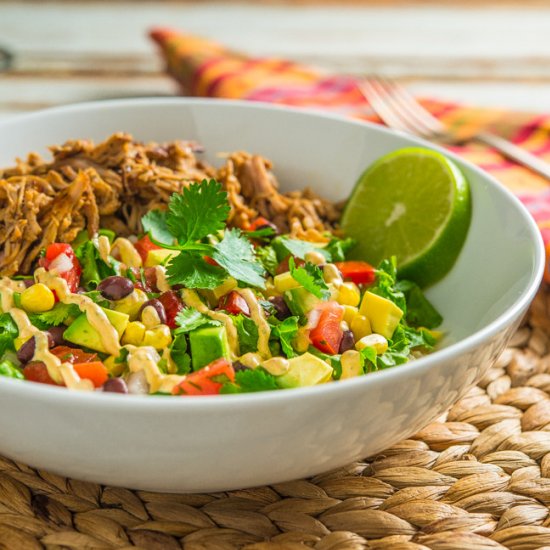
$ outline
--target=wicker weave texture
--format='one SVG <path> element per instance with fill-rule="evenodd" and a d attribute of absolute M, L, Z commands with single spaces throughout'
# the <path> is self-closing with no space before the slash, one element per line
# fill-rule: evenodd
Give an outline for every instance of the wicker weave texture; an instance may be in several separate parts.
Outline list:
<path fill-rule="evenodd" d="M 188 549 L 305 550 L 384 549 L 401 550 L 499 549 L 526 550 L 550 547 L 550 296 L 544 288 L 537 296 L 526 319 L 501 357 L 480 383 L 450 409 L 443 418 L 377 456 L 310 479 L 253 489 L 214 494 L 162 494 L 108 487 L 66 479 L 0 458 L 0 549 L 83 549 L 140 548 L 156 550 Z"/>

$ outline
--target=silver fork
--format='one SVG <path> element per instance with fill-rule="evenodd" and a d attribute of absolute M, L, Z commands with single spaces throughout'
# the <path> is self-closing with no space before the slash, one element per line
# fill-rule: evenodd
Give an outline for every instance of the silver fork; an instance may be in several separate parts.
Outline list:
<path fill-rule="evenodd" d="M 446 143 L 462 143 L 466 139 L 455 134 L 430 113 L 401 85 L 387 78 L 376 76 L 371 76 L 361 82 L 359 86 L 361 92 L 385 124 L 391 128 L 412 134 L 428 140 L 440 141 Z M 550 165 L 524 149 L 519 147 L 507 140 L 493 134 L 485 132 L 481 132 L 467 137 L 494 148 L 510 159 L 529 168 L 540 175 L 550 180 Z"/>

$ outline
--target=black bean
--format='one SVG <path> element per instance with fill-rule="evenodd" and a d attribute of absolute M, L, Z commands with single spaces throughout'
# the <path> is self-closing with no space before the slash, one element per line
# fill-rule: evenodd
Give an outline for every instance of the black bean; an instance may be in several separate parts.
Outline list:
<path fill-rule="evenodd" d="M 249 370 L 249 368 L 244 365 L 244 364 L 237 360 L 232 363 L 233 368 L 235 372 L 237 372 L 245 370 Z"/>
<path fill-rule="evenodd" d="M 33 356 L 34 356 L 35 350 L 36 345 L 34 336 L 22 344 L 20 348 L 17 351 L 17 357 L 19 361 L 24 364 L 32 360 Z"/>
<path fill-rule="evenodd" d="M 64 338 L 63 335 L 67 327 L 63 326 L 59 326 L 55 327 L 51 327 L 46 331 L 53 342 L 53 346 L 50 347 L 62 345 L 66 345 L 67 343 Z"/>
<path fill-rule="evenodd" d="M 103 384 L 102 389 L 105 392 L 109 392 L 127 394 L 128 390 L 127 386 L 124 380 L 120 378 L 110 378 Z"/>
<path fill-rule="evenodd" d="M 133 292 L 134 288 L 133 282 L 128 278 L 120 276 L 110 276 L 105 279 L 97 286 L 97 290 L 99 290 L 103 297 L 109 300 L 119 300 L 127 296 Z"/>
<path fill-rule="evenodd" d="M 350 330 L 345 330 L 339 347 L 339 354 L 343 353 L 346 351 L 354 349 L 355 343 L 353 332 Z"/>
<path fill-rule="evenodd" d="M 282 296 L 277 296 L 269 298 L 269 299 L 275 310 L 275 314 L 276 318 L 282 321 L 283 320 L 291 316 L 291 312 L 287 305 Z"/>
<path fill-rule="evenodd" d="M 163 304 L 160 300 L 156 299 L 150 299 L 143 304 L 139 310 L 138 317 L 141 318 L 142 313 L 145 307 L 151 306 L 156 311 L 159 318 L 161 324 L 166 324 L 167 320 L 166 310 Z"/>

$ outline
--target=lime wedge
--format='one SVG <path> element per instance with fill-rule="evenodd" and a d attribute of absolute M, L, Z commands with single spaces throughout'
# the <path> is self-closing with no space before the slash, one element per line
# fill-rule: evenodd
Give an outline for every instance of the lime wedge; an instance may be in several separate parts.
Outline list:
<path fill-rule="evenodd" d="M 382 259 L 395 255 L 397 259 L 398 273 L 401 278 L 411 279 L 421 286 L 427 286 L 441 279 L 453 266 L 465 241 L 471 218 L 471 204 L 469 186 L 463 174 L 454 163 L 441 154 L 432 150 L 414 147 L 395 151 L 380 158 L 361 175 L 347 203 L 341 219 L 341 226 L 345 234 L 357 240 L 357 244 L 350 255 L 356 259 L 363 259 L 376 266 Z"/>

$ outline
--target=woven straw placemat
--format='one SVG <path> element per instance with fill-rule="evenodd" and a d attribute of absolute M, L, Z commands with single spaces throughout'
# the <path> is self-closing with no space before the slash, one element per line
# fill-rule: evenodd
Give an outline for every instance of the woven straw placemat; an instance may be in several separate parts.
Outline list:
<path fill-rule="evenodd" d="M 399 550 L 496 549 L 531 550 L 550 546 L 550 292 L 543 287 L 510 345 L 480 383 L 436 422 L 430 424 L 412 438 L 399 443 L 379 455 L 314 478 L 253 489 L 214 494 L 162 494 L 101 486 L 63 478 L 0 458 L 0 549 L 97 549 L 101 548 L 190 549 L 304 550 L 385 549 Z"/>

